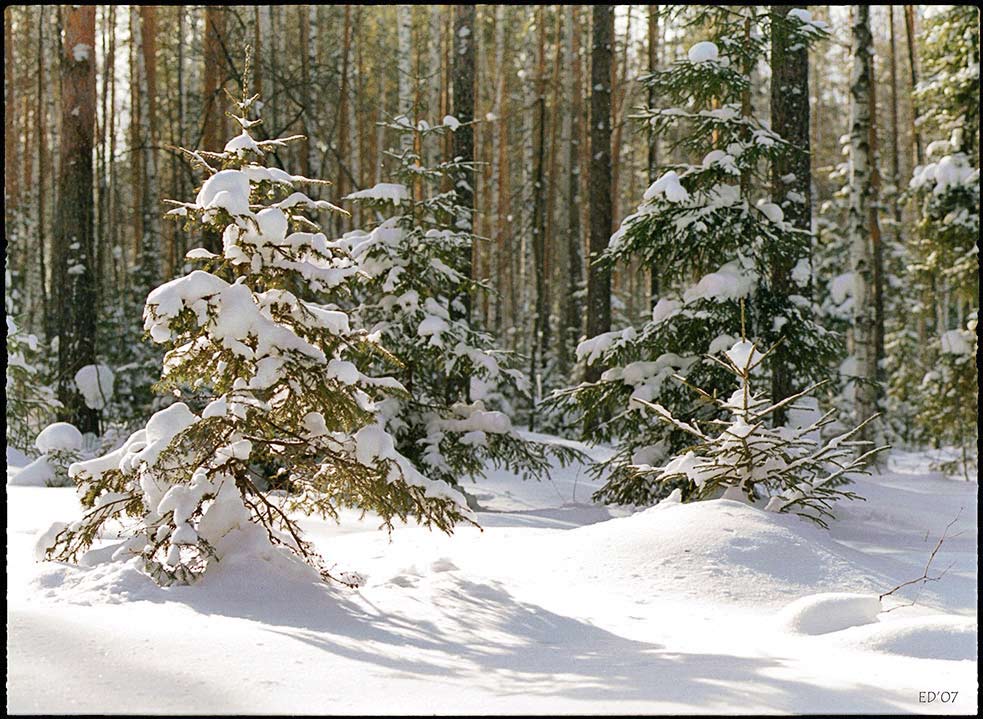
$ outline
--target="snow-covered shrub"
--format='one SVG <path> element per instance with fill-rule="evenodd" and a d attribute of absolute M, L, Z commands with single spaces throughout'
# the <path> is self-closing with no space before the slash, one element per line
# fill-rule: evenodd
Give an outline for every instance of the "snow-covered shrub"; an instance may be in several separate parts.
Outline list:
<path fill-rule="evenodd" d="M 61 407 L 53 389 L 43 378 L 42 364 L 43 350 L 40 340 L 34 335 L 20 331 L 8 309 L 6 320 L 7 333 L 6 338 L 7 366 L 6 371 L 6 440 L 8 445 L 26 452 L 33 451 L 34 439 L 40 430 L 54 418 L 55 411 Z"/>
<path fill-rule="evenodd" d="M 461 204 L 454 190 L 441 190 L 473 172 L 472 165 L 455 158 L 427 167 L 417 150 L 459 127 L 455 122 L 432 126 L 422 121 L 415 126 L 400 116 L 386 126 L 400 136 L 413 136 L 414 144 L 386 153 L 395 161 L 394 180 L 350 194 L 344 199 L 377 211 L 385 219 L 373 229 L 349 232 L 342 240 L 356 262 L 361 275 L 353 279 L 353 295 L 358 302 L 352 313 L 354 321 L 375 336 L 397 362 L 380 354 L 372 369 L 379 372 L 393 372 L 409 392 L 409 396 L 391 395 L 381 405 L 387 428 L 396 439 L 396 446 L 421 472 L 459 487 L 459 479 L 478 476 L 489 463 L 526 474 L 540 475 L 550 467 L 550 454 L 565 462 L 577 455 L 569 448 L 524 440 L 511 426 L 508 400 L 528 392 L 528 382 L 511 354 L 497 348 L 491 335 L 473 326 L 466 315 L 464 299 L 479 288 L 467 273 L 474 236 L 471 230 L 471 209 Z"/>
<path fill-rule="evenodd" d="M 959 452 L 959 458 L 938 464 L 939 469 L 948 473 L 961 472 L 967 479 L 976 473 L 978 466 L 977 442 L 978 376 L 976 360 L 977 344 L 977 319 L 973 318 L 964 330 L 949 330 L 939 339 L 939 353 L 932 353 L 937 359 L 934 367 L 925 374 L 917 388 L 919 404 L 916 420 L 926 436 L 931 438 L 936 444 L 951 443 Z"/>
<path fill-rule="evenodd" d="M 297 138 L 255 140 L 249 130 L 260 121 L 247 118 L 256 97 L 242 99 L 234 118 L 243 132 L 228 142 L 222 153 L 188 152 L 208 175 L 193 202 L 175 202 L 169 216 L 186 220 L 190 230 L 219 232 L 223 246 L 221 255 L 195 248 L 187 256 L 205 267 L 154 289 L 146 299 L 143 325 L 153 341 L 167 348 L 159 390 L 209 400 L 199 412 L 180 401 L 157 413 L 115 452 L 70 467 L 87 513 L 53 537 L 47 557 L 75 561 L 105 526 L 121 526 L 126 539 L 113 558 L 142 557 L 146 570 L 160 583 L 187 582 L 204 572 L 210 561 L 237 547 L 255 547 L 258 532 L 265 543 L 289 548 L 328 578 L 332 576 L 289 514 L 293 511 L 336 517 L 339 506 L 352 506 L 377 513 L 385 526 L 409 517 L 446 531 L 468 514 L 445 484 L 424 478 L 395 448 L 395 438 L 384 428 L 376 399 L 407 392 L 394 378 L 366 375 L 358 367 L 370 354 L 383 351 L 337 307 L 346 282 L 358 269 L 341 246 L 328 242 L 308 213 L 338 210 L 327 201 L 313 200 L 300 189 L 312 181 L 263 164 L 267 155 Z M 290 490 L 282 494 L 263 491 L 271 483 Z"/>
<path fill-rule="evenodd" d="M 696 162 L 663 164 L 660 176 L 644 193 L 637 211 L 625 218 L 600 260 L 613 267 L 635 262 L 656 268 L 663 291 L 649 318 L 640 328 L 628 327 L 586 339 L 577 348 L 578 360 L 605 368 L 599 380 L 556 394 L 553 401 L 567 408 L 580 410 L 584 439 L 617 442 L 618 452 L 600 468 L 608 480 L 595 497 L 616 504 L 650 504 L 669 491 L 664 485 L 638 481 L 633 464 L 658 464 L 685 447 L 690 439 L 678 427 L 649 421 L 648 403 L 662 404 L 678 418 L 709 420 L 721 415 L 719 406 L 691 394 L 670 378 L 677 373 L 710 392 L 724 392 L 731 378 L 725 368 L 707 358 L 732 345 L 742 333 L 743 307 L 747 307 L 748 334 L 765 347 L 777 346 L 784 373 L 794 388 L 824 378 L 838 339 L 815 321 L 815 309 L 809 295 L 811 233 L 786 219 L 784 209 L 761 190 L 771 185 L 766 173 L 776 161 L 801 152 L 751 113 L 746 98 L 751 70 L 766 56 L 771 23 L 780 21 L 768 12 L 747 5 L 739 9 L 700 6 L 684 9 L 683 24 L 712 32 L 711 38 L 694 46 L 690 55 L 643 79 L 668 106 L 646 109 L 637 116 L 660 134 L 677 134 L 681 145 Z M 806 45 L 825 35 L 820 25 L 799 14 L 780 20 Z M 790 190 L 781 202 L 787 207 L 805 200 Z"/>
<path fill-rule="evenodd" d="M 969 476 L 976 463 L 978 386 L 975 356 L 979 303 L 980 170 L 979 165 L 980 101 L 979 64 L 980 32 L 978 9 L 970 5 L 935 6 L 926 12 L 922 42 L 923 75 L 913 95 L 920 111 L 919 126 L 924 136 L 931 139 L 926 148 L 926 162 L 914 168 L 905 196 L 917 218 L 908 238 L 905 286 L 910 301 L 903 311 L 904 329 L 886 363 L 891 377 L 887 407 L 905 411 L 906 426 L 913 442 L 956 445 L 962 456 L 963 471 Z M 940 468 L 950 472 L 957 468 L 950 463 Z"/>
<path fill-rule="evenodd" d="M 861 428 L 862 424 L 828 440 L 822 439 L 822 429 L 834 420 L 835 409 L 820 415 L 810 403 L 793 404 L 808 397 L 814 386 L 776 402 L 752 389 L 752 375 L 770 353 L 759 353 L 752 342 L 742 339 L 723 352 L 724 359 L 712 358 L 738 381 L 737 389 L 725 399 L 690 386 L 702 399 L 720 408 L 724 418 L 711 420 L 702 427 L 696 420 L 689 422 L 677 418 L 664 406 L 635 398 L 661 420 L 696 439 L 696 444 L 658 468 L 644 463 L 632 465 L 631 471 L 644 481 L 662 484 L 684 482 L 689 486 L 691 499 L 724 498 L 767 501 L 766 510 L 799 514 L 825 526 L 834 500 L 859 498 L 855 494 L 842 488 L 852 475 L 863 474 L 866 463 L 886 447 L 868 448 L 871 443 L 852 439 Z M 790 413 L 789 423 L 781 426 L 768 426 L 768 417 L 781 408 L 796 409 L 803 414 Z"/>
<path fill-rule="evenodd" d="M 39 454 L 38 458 L 18 472 L 10 484 L 32 486 L 68 486 L 72 484 L 69 474 L 69 467 L 80 459 L 83 446 L 83 436 L 74 425 L 64 422 L 57 422 L 48 426 L 40 432 L 35 441 L 35 446 Z"/>

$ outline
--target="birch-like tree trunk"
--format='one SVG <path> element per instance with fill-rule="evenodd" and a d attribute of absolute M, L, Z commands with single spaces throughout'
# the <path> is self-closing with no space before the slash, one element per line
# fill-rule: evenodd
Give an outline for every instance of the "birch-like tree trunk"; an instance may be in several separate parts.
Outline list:
<path fill-rule="evenodd" d="M 857 5 L 853 7 L 852 28 L 852 70 L 850 96 L 850 176 L 849 233 L 851 262 L 854 279 L 854 298 L 853 321 L 855 370 L 855 411 L 857 421 L 862 421 L 876 412 L 876 394 L 874 382 L 876 377 L 875 316 L 873 297 L 873 260 L 870 234 L 871 170 L 870 139 L 870 67 L 869 56 L 872 46 L 868 6 Z M 870 440 L 873 432 L 868 424 L 862 431 L 861 439 Z"/>
<path fill-rule="evenodd" d="M 883 244 L 879 218 L 881 190 L 881 177 L 879 169 L 879 146 L 878 137 L 876 64 L 873 54 L 869 55 L 870 73 L 869 91 L 870 95 L 870 149 L 871 167 L 870 230 L 873 264 L 873 294 L 875 310 L 874 343 L 878 379 L 882 380 L 881 362 L 884 358 L 885 324 L 884 309 L 884 275 Z M 878 395 L 880 395 L 880 385 L 878 385 Z"/>

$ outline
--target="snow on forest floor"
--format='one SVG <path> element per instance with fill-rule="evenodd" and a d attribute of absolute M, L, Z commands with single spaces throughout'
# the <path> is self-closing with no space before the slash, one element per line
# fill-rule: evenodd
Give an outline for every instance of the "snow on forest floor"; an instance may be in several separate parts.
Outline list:
<path fill-rule="evenodd" d="M 72 490 L 8 486 L 8 711 L 19 713 L 679 713 L 896 712 L 976 713 L 977 485 L 926 471 L 919 455 L 894 453 L 886 472 L 855 485 L 867 501 L 842 505 L 829 533 L 793 516 L 771 514 L 733 501 L 664 505 L 636 513 L 592 504 L 593 483 L 582 467 L 557 468 L 549 481 L 525 481 L 499 471 L 469 488 L 487 510 L 477 516 L 484 530 L 460 528 L 451 539 L 414 526 L 397 528 L 391 539 L 372 520 L 347 511 L 339 525 L 310 519 L 302 522 L 326 558 L 365 578 L 360 590 L 320 585 L 261 562 L 225 561 L 194 587 L 158 588 L 127 564 L 82 568 L 33 561 L 34 539 L 54 521 L 70 520 L 80 512 Z M 932 566 L 932 575 L 950 567 L 941 580 L 904 590 L 878 604 L 876 595 L 921 574 L 942 530 L 958 515 Z M 920 703 L 921 692 L 956 692 L 954 703 Z"/>

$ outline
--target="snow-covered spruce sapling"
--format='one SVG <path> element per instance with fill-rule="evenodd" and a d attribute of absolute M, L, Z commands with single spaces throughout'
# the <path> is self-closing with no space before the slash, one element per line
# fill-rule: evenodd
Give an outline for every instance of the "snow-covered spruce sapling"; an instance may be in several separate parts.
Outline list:
<path fill-rule="evenodd" d="M 427 166 L 422 157 L 431 142 L 450 132 L 468 130 L 448 116 L 442 124 L 411 123 L 402 115 L 383 125 L 397 137 L 414 140 L 386 153 L 394 166 L 391 181 L 349 194 L 345 199 L 385 217 L 374 229 L 348 232 L 342 240 L 359 266 L 360 276 L 353 279 L 353 320 L 368 330 L 399 361 L 396 365 L 380 354 L 372 368 L 377 372 L 393 372 L 409 392 L 408 396 L 393 395 L 379 405 L 398 448 L 421 472 L 460 488 L 459 479 L 479 476 L 489 463 L 532 476 L 542 476 L 550 467 L 550 456 L 564 464 L 580 454 L 571 448 L 525 440 L 512 428 L 507 401 L 528 391 L 528 380 L 514 365 L 512 355 L 495 347 L 493 337 L 469 323 L 462 300 L 480 287 L 466 272 L 473 242 L 471 209 L 460 203 L 453 183 L 468 180 L 474 166 L 456 158 Z"/>
<path fill-rule="evenodd" d="M 238 552 L 270 552 L 276 544 L 292 550 L 328 578 L 335 578 L 302 534 L 291 511 L 335 517 L 340 506 L 375 512 L 390 529 L 394 518 L 413 518 L 447 532 L 468 514 L 445 484 L 427 479 L 394 449 L 394 439 L 382 425 L 374 398 L 403 391 L 396 379 L 364 375 L 355 364 L 379 349 L 334 304 L 356 268 L 343 249 L 328 241 L 305 212 L 338 209 L 326 201 L 313 201 L 300 188 L 309 180 L 263 164 L 267 154 L 300 137 L 256 141 L 249 131 L 259 122 L 247 118 L 256 97 L 243 98 L 234 117 L 242 130 L 220 153 L 188 152 L 208 174 L 194 202 L 176 202 L 171 213 L 201 234 L 207 227 L 219 233 L 224 247 L 220 256 L 199 248 L 187 253 L 206 267 L 157 287 L 146 299 L 145 327 L 153 341 L 167 347 L 159 390 L 210 399 L 199 414 L 180 401 L 157 413 L 113 454 L 73 465 L 71 471 L 87 510 L 82 519 L 56 534 L 46 553 L 52 559 L 77 560 L 107 524 L 118 519 L 129 539 L 116 550 L 114 558 L 142 557 L 146 569 L 159 583 L 189 582 L 206 570 L 211 560 Z M 290 488 L 289 492 L 264 492 L 270 482 Z"/>
<path fill-rule="evenodd" d="M 44 379 L 43 347 L 41 341 L 34 335 L 19 329 L 9 310 L 6 319 L 7 328 L 6 343 L 7 360 L 6 373 L 6 440 L 8 445 L 25 452 L 32 452 L 34 448 L 34 439 L 38 432 L 53 419 L 55 411 L 61 407 L 54 390 Z"/>
<path fill-rule="evenodd" d="M 678 484 L 681 480 L 690 486 L 689 499 L 729 498 L 754 502 L 766 500 L 765 510 L 798 514 L 826 527 L 834 500 L 861 498 L 843 487 L 852 475 L 865 474 L 864 468 L 873 457 L 888 447 L 871 447 L 871 443 L 853 439 L 863 424 L 827 440 L 822 437 L 822 429 L 834 421 L 835 409 L 804 422 L 774 427 L 768 426 L 768 417 L 781 408 L 800 410 L 807 415 L 816 414 L 812 405 L 794 405 L 814 391 L 816 385 L 776 402 L 752 389 L 752 374 L 772 352 L 759 353 L 753 342 L 742 339 L 712 361 L 738 380 L 738 388 L 725 399 L 688 384 L 682 377 L 675 378 L 705 400 L 719 407 L 724 418 L 713 419 L 701 427 L 697 421 L 687 422 L 677 418 L 663 406 L 635 398 L 661 420 L 697 440 L 696 444 L 658 468 L 643 464 L 633 465 L 630 470 L 650 482 Z"/>
<path fill-rule="evenodd" d="M 611 503 L 646 505 L 665 495 L 669 488 L 641 480 L 631 465 L 661 463 L 689 443 L 687 434 L 674 425 L 651 422 L 646 403 L 659 403 L 679 418 L 708 420 L 721 416 L 720 407 L 686 391 L 670 378 L 679 373 L 711 394 L 725 392 L 731 377 L 719 364 L 706 358 L 730 347 L 741 334 L 743 300 L 748 310 L 748 333 L 766 347 L 780 341 L 781 361 L 795 388 L 823 378 L 837 339 L 817 323 L 809 292 L 811 273 L 808 257 L 812 233 L 788 222 L 781 207 L 760 189 L 769 187 L 769 168 L 780 156 L 801 152 L 753 115 L 749 96 L 751 71 L 767 54 L 769 25 L 777 19 L 759 8 L 702 7 L 682 9 L 685 26 L 711 30 L 710 38 L 693 46 L 686 57 L 643 79 L 670 106 L 644 109 L 635 116 L 660 135 L 676 134 L 687 156 L 701 158 L 694 163 L 663 164 L 660 177 L 647 189 L 636 212 L 624 219 L 599 261 L 613 265 L 637 260 L 656 269 L 663 291 L 648 320 L 639 328 L 629 327 L 586 339 L 577 349 L 578 360 L 606 368 L 599 381 L 585 383 L 555 395 L 552 401 L 580 413 L 585 439 L 617 442 L 618 451 L 601 467 L 608 481 L 594 496 Z M 783 18 L 800 42 L 808 44 L 825 35 L 821 26 L 802 13 Z M 772 271 L 778 267 L 792 268 L 777 286 Z M 804 199 L 789 191 L 784 201 L 800 202 Z"/>

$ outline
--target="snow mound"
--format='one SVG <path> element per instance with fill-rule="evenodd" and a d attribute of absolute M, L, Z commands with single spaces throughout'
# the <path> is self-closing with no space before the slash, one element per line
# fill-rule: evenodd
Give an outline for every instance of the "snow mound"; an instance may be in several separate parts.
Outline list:
<path fill-rule="evenodd" d="M 707 41 L 695 43 L 688 51 L 688 60 L 692 63 L 714 62 L 718 60 L 719 54 L 718 48 L 713 42 Z"/>
<path fill-rule="evenodd" d="M 46 564 L 31 582 L 32 595 L 43 599 L 69 604 L 91 606 L 119 604 L 140 601 L 192 601 L 197 599 L 214 600 L 220 605 L 234 600 L 247 603 L 261 603 L 276 595 L 285 601 L 293 587 L 322 583 L 316 571 L 287 549 L 274 546 L 266 539 L 265 530 L 251 523 L 222 537 L 224 554 L 220 562 L 215 562 L 195 584 L 160 587 L 145 573 L 142 556 L 134 556 L 124 561 L 106 561 L 123 546 L 117 543 L 90 550 L 81 557 L 78 567 L 67 564 Z M 35 556 L 40 555 L 63 525 L 56 523 L 36 539 Z"/>
<path fill-rule="evenodd" d="M 916 658 L 950 660 L 977 660 L 977 624 L 972 618 L 949 615 L 941 615 L 884 621 L 870 626 L 858 627 L 843 633 L 837 638 L 843 643 L 856 648 Z"/>
<path fill-rule="evenodd" d="M 786 606 L 778 615 L 777 621 L 787 631 L 799 634 L 816 635 L 839 631 L 851 627 L 876 622 L 881 606 L 878 596 L 870 594 L 823 593 L 803 597 Z"/>
<path fill-rule="evenodd" d="M 103 410 L 108 400 L 112 398 L 114 393 L 114 374 L 110 368 L 104 364 L 99 363 L 84 366 L 75 373 L 74 380 L 77 388 L 84 398 L 87 407 L 97 410 Z"/>
<path fill-rule="evenodd" d="M 42 455 L 22 469 L 8 468 L 7 477 L 7 485 L 20 486 L 45 487 L 49 485 L 54 479 L 56 475 L 56 469 L 48 460 L 46 455 Z"/>
<path fill-rule="evenodd" d="M 61 450 L 78 451 L 82 450 L 83 440 L 81 432 L 72 424 L 64 422 L 57 422 L 49 425 L 41 431 L 35 441 L 35 445 L 40 452 L 45 453 Z"/>
<path fill-rule="evenodd" d="M 767 512 L 738 501 L 723 499 L 692 503 L 662 503 L 639 513 L 571 530 L 562 537 L 550 537 L 537 547 L 525 543 L 521 551 L 527 556 L 541 551 L 549 576 L 568 575 L 551 581 L 564 582 L 601 582 L 617 593 L 640 596 L 683 596 L 691 600 L 747 604 L 757 608 L 779 608 L 804 595 L 847 590 L 875 592 L 890 580 L 865 562 L 862 554 L 836 543 L 827 532 L 795 516 Z"/>

